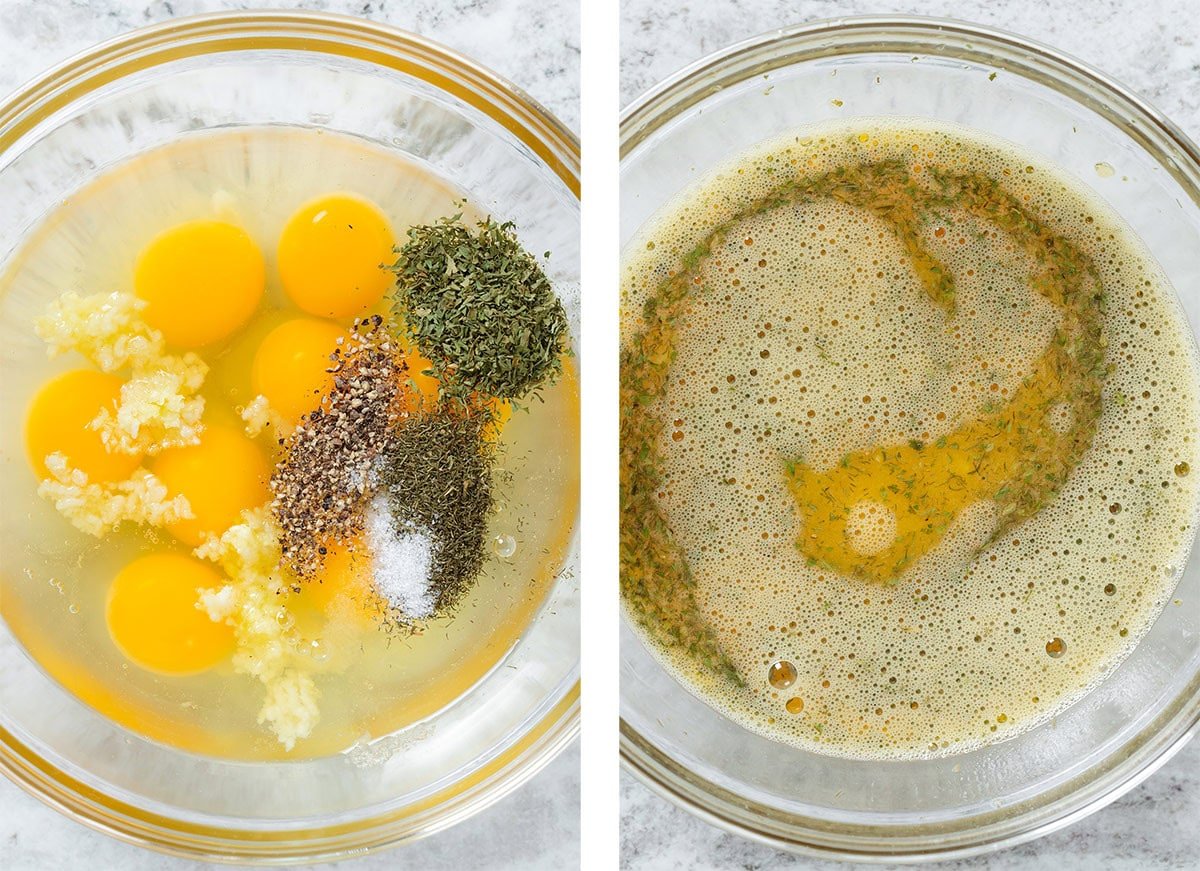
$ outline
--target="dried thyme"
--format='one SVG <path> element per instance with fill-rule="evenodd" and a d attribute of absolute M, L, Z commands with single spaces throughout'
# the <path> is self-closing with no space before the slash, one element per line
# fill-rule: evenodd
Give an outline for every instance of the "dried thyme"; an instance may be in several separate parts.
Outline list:
<path fill-rule="evenodd" d="M 484 564 L 487 521 L 493 505 L 492 469 L 494 456 L 490 444 L 482 436 L 492 420 L 490 411 L 445 403 L 440 408 L 409 420 L 397 429 L 379 470 L 379 483 L 387 498 L 396 529 L 426 529 L 434 542 L 428 582 L 435 596 L 433 609 L 440 614 L 452 609 L 480 575 Z"/>
<path fill-rule="evenodd" d="M 394 269 L 397 278 L 393 301 L 397 322 L 405 325 L 406 337 L 429 359 L 445 396 L 462 399 L 478 394 L 518 401 L 559 376 L 568 346 L 568 326 L 565 311 L 537 260 L 521 246 L 514 233 L 512 223 L 495 223 L 490 217 L 479 222 L 475 233 L 456 215 L 431 225 L 411 227 Z"/>

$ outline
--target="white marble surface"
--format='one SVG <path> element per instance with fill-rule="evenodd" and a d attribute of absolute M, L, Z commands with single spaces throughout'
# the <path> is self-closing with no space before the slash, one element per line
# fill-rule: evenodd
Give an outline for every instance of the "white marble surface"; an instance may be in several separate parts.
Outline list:
<path fill-rule="evenodd" d="M 7 94 L 32 75 L 97 42 L 139 26 L 178 16 L 236 8 L 299 7 L 358 15 L 419 32 L 471 56 L 517 83 L 574 129 L 579 127 L 579 20 L 577 4 L 568 0 L 367 0 L 320 0 L 298 3 L 227 0 L 0 0 L 0 94 Z M 464 824 L 400 850 L 338 864 L 339 871 L 369 871 L 402 865 L 423 869 L 558 869 L 579 867 L 579 750 L 575 745 L 512 796 Z M 108 838 L 61 817 L 0 776 L 0 867 L 7 871 L 55 871 L 68 868 L 125 871 L 185 871 L 208 866 L 155 854 Z"/>
<path fill-rule="evenodd" d="M 1200 30 L 1196 0 L 1104 0 L 1060 2 L 1053 0 L 772 0 L 691 0 L 670 6 L 657 0 L 623 0 L 621 28 L 621 91 L 624 104 L 686 64 L 740 40 L 790 24 L 849 15 L 900 13 L 947 17 L 998 27 L 1031 37 L 1093 64 L 1141 94 L 1180 125 L 1193 139 L 1200 139 Z"/>
<path fill-rule="evenodd" d="M 840 0 L 691 0 L 669 7 L 658 0 L 623 0 L 621 28 L 621 91 L 623 104 L 683 66 L 733 42 L 786 25 L 819 18 L 894 12 L 959 18 L 1022 33 L 1096 65 L 1147 98 L 1192 137 L 1200 140 L 1200 33 L 1196 0 L 1103 0 L 1061 3 L 1043 0 Z M 1050 871 L 1200 868 L 1200 743 L 1197 739 L 1142 785 L 1115 803 L 1063 832 L 985 858 L 945 864 L 938 868 Z M 629 775 L 623 773 L 621 793 L 621 851 L 623 868 L 642 869 L 838 869 L 846 865 L 796 858 L 718 831 L 656 796 Z"/>
<path fill-rule="evenodd" d="M 407 846 L 363 858 L 330 864 L 300 866 L 300 870 L 379 871 L 408 868 L 424 871 L 463 871 L 468 868 L 498 871 L 554 871 L 580 867 L 579 754 L 578 741 L 517 792 L 462 824 Z M 201 871 L 213 865 L 169 857 L 117 841 L 64 818 L 0 776 L 0 867 L 7 871 Z"/>
<path fill-rule="evenodd" d="M 0 0 L 0 94 L 6 94 L 36 73 L 96 43 L 135 28 L 181 16 L 237 9 L 305 9 L 355 15 L 417 32 L 471 56 L 528 91 L 576 132 L 579 128 L 579 7 L 575 0 L 325 0 L 150 0 Z"/>

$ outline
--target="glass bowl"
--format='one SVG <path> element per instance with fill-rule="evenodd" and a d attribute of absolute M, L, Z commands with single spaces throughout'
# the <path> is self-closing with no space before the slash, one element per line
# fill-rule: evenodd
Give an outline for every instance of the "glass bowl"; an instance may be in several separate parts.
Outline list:
<path fill-rule="evenodd" d="M 31 82 L 0 105 L 0 270 L 32 227 L 95 175 L 149 149 L 215 128 L 270 124 L 318 127 L 356 136 L 424 162 L 500 219 L 515 221 L 529 249 L 555 251 L 551 277 L 564 297 L 578 348 L 579 278 L 579 146 L 574 136 L 527 95 L 486 69 L 426 39 L 367 21 L 336 16 L 282 12 L 217 15 L 180 20 L 130 33 L 87 51 Z M 516 645 L 471 690 L 429 718 L 351 753 L 293 762 L 235 762 L 186 753 L 140 737 L 89 709 L 43 673 L 0 620 L 0 770 L 31 793 L 75 820 L 140 846 L 207 859 L 273 862 L 328 860 L 408 841 L 445 828 L 493 803 L 535 774 L 577 735 L 579 719 L 578 535 L 537 616 Z M 21 509 L 10 505 L 0 513 L 0 551 L 21 522 Z M 20 452 L 5 444 L 0 463 L 22 463 Z M 0 572 L 17 571 L 10 549 Z"/>
<path fill-rule="evenodd" d="M 1193 551 L 1179 578 L 1175 597 L 1127 659 L 1104 682 L 1055 719 L 1006 741 L 959 755 L 910 761 L 870 762 L 820 755 L 770 741 L 738 726 L 695 697 L 665 671 L 625 620 L 621 632 L 621 750 L 624 763 L 651 788 L 708 822 L 749 838 L 799 853 L 871 861 L 917 861 L 966 856 L 1020 843 L 1063 827 L 1110 802 L 1146 778 L 1186 742 L 1200 722 L 1200 557 Z M 1104 198 L 1139 234 L 1170 278 L 1191 325 L 1200 319 L 1200 149 L 1160 114 L 1106 76 L 1053 50 L 1002 32 L 957 22 L 920 18 L 863 17 L 812 23 L 762 35 L 714 54 L 679 72 L 628 108 L 621 123 L 621 238 L 625 245 L 648 218 L 715 165 L 758 142 L 808 123 L 859 116 L 920 118 L 952 122 L 1009 140 L 1063 168 Z"/>

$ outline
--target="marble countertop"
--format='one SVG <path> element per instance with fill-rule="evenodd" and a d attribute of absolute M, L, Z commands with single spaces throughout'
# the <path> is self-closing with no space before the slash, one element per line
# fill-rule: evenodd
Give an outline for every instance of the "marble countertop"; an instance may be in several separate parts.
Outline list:
<path fill-rule="evenodd" d="M 1200 32 L 1196 27 L 1196 0 L 1096 0 L 1090 3 L 1061 3 L 1042 0 L 920 0 L 692 0 L 669 9 L 655 0 L 621 0 L 621 96 L 624 105 L 676 70 L 721 48 L 772 29 L 816 19 L 869 14 L 910 14 L 953 18 L 1012 31 L 1051 45 L 1103 70 L 1154 104 L 1194 139 L 1200 140 Z"/>
<path fill-rule="evenodd" d="M 134 28 L 178 16 L 240 8 L 303 8 L 352 14 L 419 32 L 475 58 L 528 91 L 574 130 L 579 129 L 579 15 L 575 2 L 544 3 L 539 0 L 415 0 L 316 0 L 312 2 L 217 0 L 0 0 L 0 94 L 7 94 L 32 75 L 93 44 Z M 405 865 L 428 870 L 469 868 L 558 869 L 579 867 L 579 753 L 577 745 L 562 754 L 525 787 L 470 821 L 395 852 L 337 864 L 338 871 L 369 871 Z M 211 866 L 169 858 L 118 842 L 65 819 L 0 776 L 0 866 L 7 871 L 45 871 L 62 868 L 90 868 L 123 871 L 188 871 Z"/>
<path fill-rule="evenodd" d="M 0 95 L 6 94 L 35 74 L 92 45 L 135 28 L 183 16 L 232 10 L 259 9 L 302 9 L 354 15 L 416 32 L 472 57 L 525 89 L 572 129 L 579 130 L 579 7 L 573 0 L 456 0 L 452 3 L 431 0 L 187 0 L 0 0 Z"/>
<path fill-rule="evenodd" d="M 1194 139 L 1200 139 L 1200 36 L 1195 27 L 1195 0 L 1099 0 L 1093 3 L 1057 3 L 1040 0 L 921 0 L 693 0 L 673 6 L 652 0 L 622 0 L 621 94 L 624 105 L 681 67 L 729 44 L 788 24 L 847 15 L 899 13 L 952 17 L 1021 33 L 1065 51 L 1108 72 L 1154 104 Z M 1200 742 L 1193 741 L 1148 780 L 1115 803 L 1060 833 L 988 857 L 945 864 L 938 868 L 1055 871 L 1082 869 L 1196 869 L 1200 846 Z M 841 869 L 846 865 L 794 857 L 725 833 L 702 822 L 654 794 L 626 772 L 621 781 L 621 865 L 633 871 L 676 869 Z"/>
<path fill-rule="evenodd" d="M 937 871 L 1174 871 L 1196 871 L 1200 846 L 1200 739 L 1192 741 L 1148 780 L 1112 804 L 1060 832 L 988 856 L 936 864 Z M 632 871 L 706 871 L 710 869 L 741 869 L 751 871 L 845 871 L 853 867 L 897 870 L 907 866 L 891 865 L 862 866 L 796 857 L 712 827 L 653 793 L 628 773 L 621 773 L 620 851 L 623 868 Z"/>

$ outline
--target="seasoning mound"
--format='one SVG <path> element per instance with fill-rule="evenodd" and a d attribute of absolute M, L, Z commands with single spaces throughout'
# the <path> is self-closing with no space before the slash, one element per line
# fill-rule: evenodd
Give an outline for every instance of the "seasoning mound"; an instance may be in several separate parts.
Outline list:
<path fill-rule="evenodd" d="M 377 592 L 406 616 L 415 619 L 429 618 L 435 613 L 436 595 L 430 584 L 430 570 L 434 544 L 427 532 L 412 525 L 399 525 L 394 522 L 385 497 L 379 495 L 373 500 L 366 517 L 367 542 L 372 553 L 375 585 Z"/>
<path fill-rule="evenodd" d="M 319 570 L 329 544 L 349 544 L 363 528 L 363 510 L 374 466 L 391 445 L 393 428 L 407 414 L 400 385 L 407 366 L 381 328 L 382 319 L 379 315 L 356 323 L 349 342 L 332 354 L 329 371 L 334 373 L 334 387 L 317 408 L 305 416 L 288 439 L 282 440 L 286 452 L 271 478 L 272 510 L 279 525 L 282 556 L 298 577 L 308 578 Z"/>
<path fill-rule="evenodd" d="M 494 423 L 492 407 L 476 407 L 450 400 L 416 413 L 409 411 L 404 353 L 382 328 L 379 316 L 356 323 L 349 341 L 331 355 L 329 372 L 334 373 L 334 387 L 318 407 L 303 418 L 289 437 L 281 439 L 285 452 L 271 479 L 272 513 L 278 526 L 281 556 L 299 583 L 318 582 L 326 554 L 335 546 L 368 551 L 375 591 L 389 604 L 388 624 L 406 627 L 452 609 L 482 573 L 487 520 L 493 504 L 491 476 L 494 454 L 492 442 L 483 436 Z"/>
<path fill-rule="evenodd" d="M 535 392 L 544 382 L 552 382 L 561 372 L 563 354 L 567 352 L 569 331 L 565 311 L 537 260 L 519 244 L 511 222 L 497 223 L 489 217 L 478 223 L 474 234 L 458 214 L 434 224 L 409 228 L 407 241 L 394 268 L 397 278 L 393 302 L 397 323 L 405 325 L 406 337 L 428 358 L 446 396 L 463 399 L 478 395 L 517 400 Z"/>
<path fill-rule="evenodd" d="M 491 444 L 482 437 L 492 420 L 491 411 L 443 405 L 438 411 L 409 420 L 395 432 L 394 441 L 378 472 L 394 526 L 401 530 L 429 530 L 435 542 L 429 569 L 429 585 L 435 591 L 434 610 L 441 613 L 453 608 L 483 570 L 487 521 L 494 502 L 492 475 L 494 452 Z"/>

